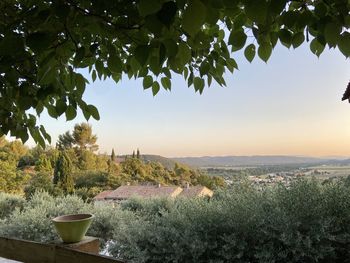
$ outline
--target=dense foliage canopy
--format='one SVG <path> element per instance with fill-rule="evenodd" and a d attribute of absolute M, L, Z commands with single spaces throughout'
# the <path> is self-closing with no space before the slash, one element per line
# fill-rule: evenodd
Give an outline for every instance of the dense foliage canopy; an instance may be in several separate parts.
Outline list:
<path fill-rule="evenodd" d="M 298 48 L 305 40 L 310 42 L 310 50 L 319 57 L 326 46 L 339 49 L 347 58 L 350 54 L 350 18 L 349 14 L 350 4 L 348 0 L 213 0 L 120 0 L 116 1 L 104 0 L 55 0 L 51 1 L 35 0 L 1 0 L 0 8 L 0 133 L 5 134 L 10 133 L 23 141 L 28 139 L 28 130 L 35 141 L 42 145 L 51 138 L 46 132 L 44 127 L 37 124 L 36 116 L 46 109 L 51 117 L 56 118 L 65 113 L 67 120 L 75 119 L 79 107 L 87 119 L 91 118 L 100 119 L 97 108 L 82 100 L 87 81 L 78 69 L 88 68 L 93 81 L 111 77 L 117 82 L 125 76 L 143 79 L 143 89 L 151 88 L 154 95 L 158 93 L 161 86 L 167 90 L 171 90 L 171 78 L 174 73 L 181 74 L 196 91 L 203 92 L 206 80 L 208 87 L 214 79 L 219 85 L 225 85 L 223 75 L 226 70 L 233 72 L 237 65 L 231 54 L 235 51 L 243 49 L 247 60 L 252 61 L 257 53 L 262 60 L 267 61 L 278 40 L 287 47 Z"/>
<path fill-rule="evenodd" d="M 86 200 L 90 200 L 103 190 L 115 189 L 121 185 L 128 183 L 133 184 L 155 184 L 184 186 L 188 183 L 192 185 L 202 185 L 214 190 L 226 186 L 224 179 L 218 176 L 209 176 L 204 172 L 170 160 L 161 156 L 141 155 L 139 148 L 136 155 L 116 156 L 113 149 L 111 155 L 94 153 L 94 149 L 98 148 L 97 141 L 97 135 L 92 134 L 92 127 L 85 122 L 74 126 L 73 132 L 68 131 L 64 134 L 71 138 L 65 142 L 66 137 L 59 136 L 60 141 L 55 148 L 49 147 L 43 148 L 39 146 L 29 149 L 19 141 L 8 142 L 4 136 L 0 137 L 0 192 L 22 194 L 29 198 L 37 191 L 45 191 L 54 196 L 58 196 L 73 192 Z"/>
<path fill-rule="evenodd" d="M 201 199 L 133 199 L 119 205 L 94 206 L 75 196 L 69 196 L 54 198 L 46 193 L 35 193 L 28 202 L 17 196 L 0 194 L 0 235 L 44 242 L 51 242 L 58 239 L 50 218 L 63 214 L 84 213 L 93 213 L 95 217 L 87 235 L 99 237 L 104 241 L 109 241 L 108 249 L 111 254 L 128 262 L 237 262 L 241 263 L 254 262 L 296 263 L 305 262 L 348 262 L 350 254 L 350 186 L 341 182 L 332 182 L 322 185 L 315 181 L 296 181 L 289 187 L 278 185 L 270 189 L 257 190 L 251 187 L 242 185 L 216 193 L 211 200 Z"/>
<path fill-rule="evenodd" d="M 80 152 L 84 150 L 97 151 L 98 149 L 98 145 L 96 144 L 97 138 L 97 136 L 92 134 L 92 126 L 87 123 L 83 123 L 79 124 L 75 124 L 72 134 L 68 130 L 65 134 L 59 135 L 58 140 L 56 144 L 57 148 L 61 150 L 73 148 L 76 145 L 79 149 Z"/>

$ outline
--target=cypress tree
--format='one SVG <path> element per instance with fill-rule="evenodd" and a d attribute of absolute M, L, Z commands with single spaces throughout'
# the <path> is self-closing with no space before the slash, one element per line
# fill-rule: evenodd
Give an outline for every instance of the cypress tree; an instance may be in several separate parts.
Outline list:
<path fill-rule="evenodd" d="M 139 159 L 140 159 L 140 152 L 138 148 L 137 151 L 136 158 Z"/>
<path fill-rule="evenodd" d="M 63 190 L 66 193 L 73 193 L 74 191 L 74 183 L 72 175 L 72 163 L 66 151 L 62 151 L 59 156 L 56 162 L 54 173 L 53 183 Z"/>
<path fill-rule="evenodd" d="M 133 151 L 132 158 L 135 158 L 135 151 Z"/>
<path fill-rule="evenodd" d="M 111 157 L 111 161 L 113 161 L 114 163 L 115 159 L 115 155 L 114 148 L 112 150 Z"/>

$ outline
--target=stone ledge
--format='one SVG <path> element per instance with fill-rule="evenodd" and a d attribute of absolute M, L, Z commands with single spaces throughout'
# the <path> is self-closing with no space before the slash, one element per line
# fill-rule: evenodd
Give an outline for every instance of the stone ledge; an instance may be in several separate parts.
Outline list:
<path fill-rule="evenodd" d="M 91 253 L 95 254 L 99 254 L 99 251 L 100 243 L 99 239 L 95 237 L 85 236 L 84 239 L 79 242 L 75 243 L 69 243 L 55 242 L 56 245 L 62 247 L 71 249 L 83 252 Z"/>

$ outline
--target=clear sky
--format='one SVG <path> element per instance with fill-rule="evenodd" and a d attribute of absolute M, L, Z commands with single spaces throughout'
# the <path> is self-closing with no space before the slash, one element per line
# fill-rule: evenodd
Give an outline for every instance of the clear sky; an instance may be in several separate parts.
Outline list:
<path fill-rule="evenodd" d="M 225 75 L 227 87 L 223 88 L 215 84 L 205 89 L 202 95 L 195 93 L 193 88 L 189 89 L 182 77 L 173 77 L 172 92 L 162 90 L 155 98 L 150 90 L 143 91 L 141 80 L 129 80 L 126 76 L 121 83 L 115 84 L 113 80 L 97 81 L 88 86 L 85 96 L 86 101 L 99 107 L 101 121 L 89 121 L 98 137 L 101 152 L 110 153 L 113 147 L 117 154 L 129 154 L 138 147 L 142 153 L 157 154 L 165 156 L 240 155 L 279 155 L 350 156 L 350 103 L 340 101 L 350 77 L 349 61 L 338 50 L 325 50 L 319 59 L 309 51 L 309 46 L 305 45 L 295 50 L 277 46 L 267 64 L 256 58 L 251 64 L 244 59 L 241 53 L 233 54 L 239 66 L 239 70 Z M 55 120 L 43 115 L 39 121 L 45 125 L 55 144 L 58 135 L 72 129 L 75 123 L 84 121 L 83 115 L 79 114 L 76 120 L 67 123 L 64 117 Z"/>

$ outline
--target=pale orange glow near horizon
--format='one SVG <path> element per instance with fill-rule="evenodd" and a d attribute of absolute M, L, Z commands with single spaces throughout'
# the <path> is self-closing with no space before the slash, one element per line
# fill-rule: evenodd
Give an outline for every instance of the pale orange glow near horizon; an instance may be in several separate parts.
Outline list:
<path fill-rule="evenodd" d="M 350 77 L 349 61 L 337 50 L 325 50 L 319 59 L 311 53 L 308 46 L 304 46 L 295 50 L 288 50 L 279 46 L 275 49 L 271 58 L 266 64 L 257 59 L 250 64 L 239 54 L 234 53 L 240 69 L 233 74 L 226 74 L 227 88 L 222 88 L 215 84 L 211 87 L 205 89 L 202 95 L 196 94 L 192 88 L 188 89 L 185 81 L 180 77 L 173 75 L 171 92 L 162 91 L 154 98 L 149 90 L 143 91 L 142 81 L 125 79 L 117 86 L 112 80 L 98 81 L 89 85 L 85 95 L 87 102 L 96 105 L 100 112 L 101 121 L 89 121 L 93 127 L 93 132 L 97 134 L 101 153 L 110 154 L 113 147 L 117 154 L 130 154 L 138 148 L 145 154 L 154 154 L 170 157 L 193 156 L 262 155 L 345 156 L 350 156 L 350 103 L 340 101 Z M 52 136 L 54 145 L 59 134 L 72 129 L 76 123 L 85 121 L 81 113 L 74 122 L 65 122 L 64 118 L 54 120 L 43 115 L 40 120 Z"/>

